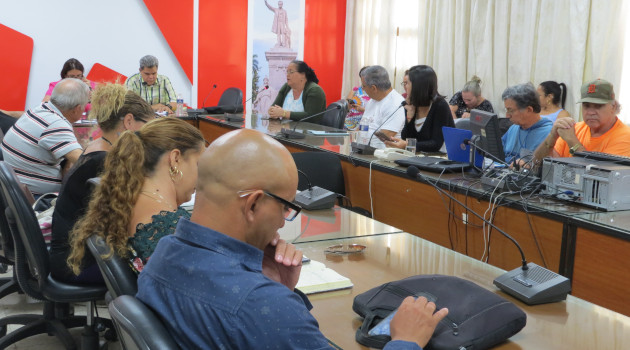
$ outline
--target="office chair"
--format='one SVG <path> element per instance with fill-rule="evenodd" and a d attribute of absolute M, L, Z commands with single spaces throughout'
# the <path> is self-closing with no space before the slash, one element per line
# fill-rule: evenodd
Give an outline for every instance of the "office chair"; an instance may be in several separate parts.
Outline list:
<path fill-rule="evenodd" d="M 222 94 L 218 102 L 218 106 L 208 107 L 205 108 L 206 112 L 211 114 L 224 113 L 243 113 L 243 95 L 242 91 L 238 88 L 234 87 L 230 87 L 225 90 Z"/>
<path fill-rule="evenodd" d="M 7 208 L 4 198 L 0 194 L 0 248 L 2 251 L 0 255 L 0 273 L 5 273 L 8 271 L 8 267 L 14 265 L 15 258 L 15 254 L 13 240 L 11 236 L 9 225 L 4 214 Z M 21 292 L 17 278 L 15 268 L 12 271 L 12 277 L 8 277 L 0 278 L 0 299 L 15 292 Z"/>
<path fill-rule="evenodd" d="M 137 292 L 137 277 L 135 273 L 131 268 L 126 260 L 114 253 L 108 258 L 102 258 L 110 254 L 110 249 L 101 236 L 94 234 L 87 240 L 87 246 L 97 263 L 105 281 L 110 297 L 113 299 L 123 295 L 129 295 L 134 296 Z"/>
<path fill-rule="evenodd" d="M 345 119 L 348 112 L 348 103 L 346 99 L 341 99 L 341 100 L 331 103 L 327 108 L 328 111 L 324 114 L 321 121 L 321 125 L 329 126 L 338 129 L 344 129 Z M 340 105 L 341 106 L 340 110 L 335 108 Z"/>
<path fill-rule="evenodd" d="M 126 295 L 122 295 L 113 300 L 108 306 L 110 314 L 113 320 L 121 342 L 125 350 L 144 350 L 167 349 L 180 349 L 162 322 L 154 312 L 139 300 L 132 296 Z"/>
<path fill-rule="evenodd" d="M 461 118 L 455 120 L 455 127 L 459 129 L 471 130 L 470 121 L 470 119 L 468 118 Z"/>
<path fill-rule="evenodd" d="M 0 336 L 0 350 L 24 338 L 39 334 L 55 335 L 67 349 L 76 349 L 76 343 L 67 328 L 84 327 L 81 349 L 98 349 L 99 345 L 98 333 L 94 329 L 95 324 L 93 314 L 95 309 L 94 302 L 103 298 L 107 290 L 105 286 L 77 285 L 65 283 L 56 280 L 49 274 L 49 255 L 35 214 L 19 187 L 17 178 L 12 168 L 4 162 L 0 162 L 0 195 L 7 205 L 6 218 L 15 247 L 15 266 L 17 279 L 22 290 L 28 295 L 44 302 L 43 314 L 17 315 L 0 318 Z M 87 316 L 69 316 L 70 303 L 88 302 Z M 25 325 L 6 335 L 7 324 L 23 324 Z M 109 320 L 98 320 L 102 323 L 111 327 Z"/>

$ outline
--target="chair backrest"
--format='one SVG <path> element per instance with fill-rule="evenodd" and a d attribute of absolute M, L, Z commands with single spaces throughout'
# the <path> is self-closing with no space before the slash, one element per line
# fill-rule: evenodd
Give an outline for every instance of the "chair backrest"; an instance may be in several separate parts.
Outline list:
<path fill-rule="evenodd" d="M 309 180 L 313 186 L 318 186 L 345 196 L 345 186 L 341 162 L 338 156 L 330 153 L 322 152 L 297 152 L 292 154 L 298 170 L 302 171 L 307 175 Z M 299 175 L 298 189 L 303 190 L 308 188 L 308 183 L 304 176 Z"/>
<path fill-rule="evenodd" d="M 137 292 L 137 276 L 132 270 L 127 261 L 114 253 L 108 258 L 104 259 L 103 256 L 107 256 L 110 251 L 109 247 L 101 237 L 97 235 L 93 235 L 88 238 L 87 244 L 88 248 L 95 259 L 98 265 L 107 286 L 109 292 L 112 298 L 116 298 L 123 295 L 129 295 L 134 296 Z"/>
<path fill-rule="evenodd" d="M 123 295 L 113 300 L 108 306 L 109 312 L 117 331 L 120 340 L 125 350 L 174 349 L 180 349 L 157 315 L 139 300 L 132 296 Z"/>
<path fill-rule="evenodd" d="M 455 120 L 455 127 L 459 129 L 471 130 L 470 121 L 470 119 L 468 118 L 461 118 Z"/>
<path fill-rule="evenodd" d="M 19 284 L 23 291 L 34 298 L 45 299 L 41 293 L 49 274 L 49 256 L 44 239 L 34 212 L 21 189 L 16 175 L 11 167 L 6 162 L 0 161 L 0 185 L 3 197 L 7 206 L 6 214 L 15 248 L 15 267 Z"/>
<path fill-rule="evenodd" d="M 323 116 L 321 121 L 321 125 L 333 127 L 339 129 L 343 129 L 348 111 L 348 103 L 346 99 L 342 99 L 332 103 L 327 107 L 327 112 Z M 341 108 L 337 110 L 337 106 L 341 106 Z"/>
<path fill-rule="evenodd" d="M 238 113 L 243 111 L 243 95 L 242 91 L 238 88 L 234 87 L 230 87 L 225 90 L 222 94 L 219 100 L 218 105 L 219 107 L 223 107 L 226 111 L 234 108 L 234 113 Z"/>

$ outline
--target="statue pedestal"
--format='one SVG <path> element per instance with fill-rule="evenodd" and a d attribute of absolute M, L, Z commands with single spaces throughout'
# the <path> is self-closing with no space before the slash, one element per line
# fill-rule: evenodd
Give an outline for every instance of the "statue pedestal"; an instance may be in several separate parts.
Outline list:
<path fill-rule="evenodd" d="M 265 52 L 266 60 L 268 61 L 269 71 L 269 87 L 279 90 L 287 81 L 286 72 L 288 66 L 291 61 L 295 60 L 297 56 L 297 52 L 293 51 L 289 48 L 275 47 L 270 50 Z"/>

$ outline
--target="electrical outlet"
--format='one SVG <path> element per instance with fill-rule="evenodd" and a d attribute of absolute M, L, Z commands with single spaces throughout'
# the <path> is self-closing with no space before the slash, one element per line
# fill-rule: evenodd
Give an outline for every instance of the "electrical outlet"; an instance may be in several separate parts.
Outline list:
<path fill-rule="evenodd" d="M 462 221 L 464 225 L 467 225 L 468 221 L 468 214 L 464 213 L 462 213 Z"/>

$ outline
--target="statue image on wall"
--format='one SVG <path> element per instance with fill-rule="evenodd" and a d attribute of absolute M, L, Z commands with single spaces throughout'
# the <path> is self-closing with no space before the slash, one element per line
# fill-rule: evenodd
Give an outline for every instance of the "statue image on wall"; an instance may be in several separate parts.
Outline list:
<path fill-rule="evenodd" d="M 268 77 L 264 77 L 263 82 L 263 86 L 269 86 L 270 87 L 266 89 L 262 88 L 264 89 L 258 92 L 256 100 L 254 101 L 253 108 L 257 113 L 265 115 L 268 114 L 268 110 L 271 106 L 277 94 L 277 90 L 270 86 Z"/>
<path fill-rule="evenodd" d="M 274 13 L 274 17 L 272 27 L 272 32 L 277 35 L 277 42 L 275 47 L 291 48 L 291 31 L 288 24 L 288 16 L 286 11 L 283 7 L 283 2 L 278 0 L 278 8 L 275 8 L 272 6 L 265 0 L 266 6 Z"/>

